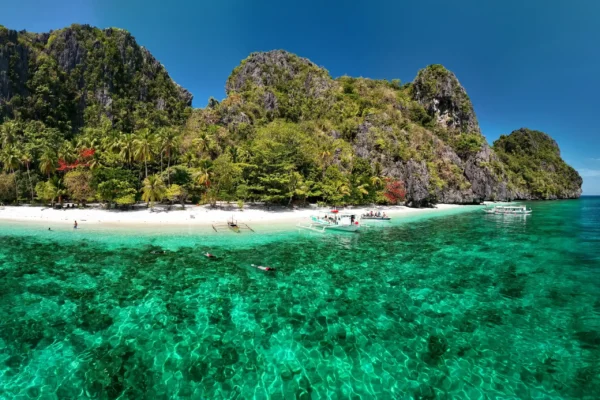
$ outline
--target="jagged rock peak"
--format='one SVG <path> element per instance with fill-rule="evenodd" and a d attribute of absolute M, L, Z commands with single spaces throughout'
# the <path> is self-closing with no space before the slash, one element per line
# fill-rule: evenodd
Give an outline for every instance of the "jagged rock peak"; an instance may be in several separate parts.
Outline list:
<path fill-rule="evenodd" d="M 253 86 L 258 87 L 275 87 L 279 84 L 289 80 L 293 80 L 302 74 L 307 73 L 307 77 L 310 81 L 306 84 L 320 86 L 325 89 L 331 86 L 331 78 L 327 70 L 318 66 L 309 60 L 283 50 L 274 50 L 266 52 L 257 52 L 253 53 L 234 69 L 227 81 L 226 86 L 226 90 L 227 94 L 243 91 Z"/>
<path fill-rule="evenodd" d="M 427 67 L 419 71 L 412 85 L 412 96 L 417 101 L 425 108 L 430 115 L 437 119 L 438 124 L 451 129 L 457 129 L 463 132 L 472 133 L 480 133 L 478 122 L 472 104 L 466 92 L 454 74 L 441 65 L 435 64 Z"/>

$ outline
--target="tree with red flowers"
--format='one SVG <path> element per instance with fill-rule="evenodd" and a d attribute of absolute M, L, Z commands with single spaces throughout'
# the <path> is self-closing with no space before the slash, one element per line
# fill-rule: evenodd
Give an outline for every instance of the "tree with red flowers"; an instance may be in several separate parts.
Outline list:
<path fill-rule="evenodd" d="M 406 192 L 405 187 L 403 182 L 399 180 L 395 180 L 390 178 L 386 178 L 385 182 L 385 186 L 383 190 L 383 195 L 387 200 L 391 204 L 397 204 L 405 200 Z"/>
<path fill-rule="evenodd" d="M 84 149 L 80 152 L 80 156 L 76 161 L 72 163 L 68 163 L 63 159 L 58 159 L 59 168 L 58 166 L 57 171 L 63 172 L 67 171 L 72 170 L 80 166 L 87 167 L 89 166 L 89 162 L 94 156 L 96 150 L 92 148 L 93 149 Z"/>

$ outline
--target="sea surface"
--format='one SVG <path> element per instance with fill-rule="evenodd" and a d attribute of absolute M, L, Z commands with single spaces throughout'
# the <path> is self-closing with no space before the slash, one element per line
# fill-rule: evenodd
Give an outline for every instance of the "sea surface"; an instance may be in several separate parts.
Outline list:
<path fill-rule="evenodd" d="M 0 399 L 532 399 L 597 399 L 600 394 L 600 197 L 586 197 L 579 200 L 525 203 L 535 211 L 530 217 L 485 215 L 478 206 L 434 216 L 420 216 L 371 227 L 358 234 L 318 234 L 293 230 L 234 234 L 197 233 L 194 229 L 137 233 L 86 228 L 50 231 L 34 224 L 0 223 Z M 273 266 L 277 271 L 270 273 L 251 268 L 250 263 Z M 212 260 L 201 255 L 208 250 L 220 258 Z"/>

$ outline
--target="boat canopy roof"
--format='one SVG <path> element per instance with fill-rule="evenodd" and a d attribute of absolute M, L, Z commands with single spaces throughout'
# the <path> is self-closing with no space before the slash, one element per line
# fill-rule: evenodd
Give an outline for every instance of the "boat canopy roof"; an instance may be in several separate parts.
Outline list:
<path fill-rule="evenodd" d="M 323 214 L 341 217 L 347 216 L 345 217 L 353 216 L 357 215 L 354 213 L 340 212 L 336 210 L 337 211 L 325 211 L 320 213 Z"/>

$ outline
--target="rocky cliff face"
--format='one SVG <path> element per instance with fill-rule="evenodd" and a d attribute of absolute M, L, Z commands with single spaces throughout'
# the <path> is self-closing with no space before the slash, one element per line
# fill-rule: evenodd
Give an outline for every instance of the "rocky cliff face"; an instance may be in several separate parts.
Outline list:
<path fill-rule="evenodd" d="M 0 102 L 9 100 L 18 93 L 26 93 L 26 83 L 29 77 L 28 62 L 29 64 L 29 49 L 18 42 L 18 33 L 0 26 Z"/>
<path fill-rule="evenodd" d="M 333 102 L 332 93 L 335 83 L 331 78 L 326 70 L 313 63 L 309 60 L 281 50 L 253 53 L 238 66 L 233 71 L 226 83 L 226 91 L 228 95 L 244 94 L 248 97 L 254 97 L 261 106 L 274 117 L 281 117 L 297 121 L 303 118 L 302 109 L 322 109 L 330 107 Z"/>
<path fill-rule="evenodd" d="M 344 77 L 335 80 L 330 78 L 326 70 L 318 67 L 310 61 L 282 51 L 254 53 L 232 72 L 226 86 L 228 95 L 242 95 L 235 112 L 251 115 L 249 103 L 258 104 L 262 110 L 256 114 L 260 118 L 284 118 L 294 121 L 316 121 L 328 127 L 331 138 L 349 143 L 356 156 L 369 161 L 374 171 L 380 171 L 383 176 L 395 177 L 405 182 L 408 205 L 424 206 L 438 202 L 470 204 L 490 200 L 505 200 L 539 198 L 551 198 L 555 195 L 538 197 L 531 194 L 530 189 L 516 184 L 514 174 L 506 163 L 506 157 L 499 157 L 483 138 L 470 98 L 454 74 L 440 65 L 431 65 L 420 71 L 411 85 L 401 86 L 386 82 Z M 322 101 L 318 110 L 313 109 L 315 99 Z M 343 169 L 344 161 L 337 159 L 337 164 Z M 230 114 L 223 121 L 236 120 Z M 580 187 L 581 183 L 574 179 L 573 186 Z M 333 154 L 342 154 L 342 146 Z M 569 192 L 569 196 L 577 194 L 576 190 Z"/>
<path fill-rule="evenodd" d="M 164 118 L 182 121 L 183 110 L 191 105 L 192 95 L 172 81 L 162 65 L 126 31 L 111 28 L 102 30 L 85 25 L 74 25 L 45 35 L 12 31 L 0 26 L 0 118 L 11 118 L 18 114 L 26 118 L 42 120 L 61 129 L 76 129 L 105 115 L 121 130 L 132 130 L 134 122 L 127 115 L 136 112 L 148 118 Z"/>
<path fill-rule="evenodd" d="M 295 129 L 313 152 L 302 167 L 302 180 L 319 184 L 324 183 L 355 192 L 355 198 L 373 200 L 374 185 L 388 177 L 405 182 L 408 205 L 425 206 L 436 203 L 477 203 L 486 200 L 577 198 L 581 193 L 581 177 L 562 160 L 556 143 L 544 133 L 522 129 L 498 140 L 491 149 L 482 135 L 469 97 L 453 73 L 438 65 L 431 65 L 418 72 L 414 82 L 402 86 L 399 82 L 347 77 L 332 79 L 327 71 L 308 60 L 280 50 L 252 54 L 234 69 L 226 84 L 227 98 L 220 102 L 212 101 L 206 109 L 196 111 L 187 119 L 192 95 L 171 80 L 163 66 L 126 31 L 75 25 L 47 34 L 16 32 L 0 27 L 0 120 L 41 121 L 70 139 L 84 127 L 102 127 L 107 118 L 117 131 L 130 132 L 145 126 L 154 127 L 187 123 L 186 130 L 190 132 L 182 142 L 191 146 L 201 129 L 208 146 L 221 147 L 232 153 L 251 157 L 251 144 L 260 130 Z"/>
<path fill-rule="evenodd" d="M 469 133 L 480 133 L 480 129 L 478 123 L 472 104 L 465 90 L 460 84 L 456 76 L 441 65 L 431 65 L 419 71 L 412 85 L 412 94 L 414 99 L 418 102 L 436 119 L 437 123 L 449 129 L 454 129 Z"/>

